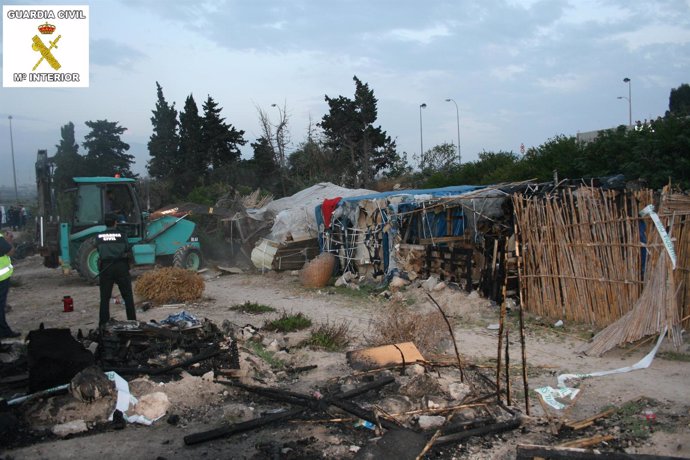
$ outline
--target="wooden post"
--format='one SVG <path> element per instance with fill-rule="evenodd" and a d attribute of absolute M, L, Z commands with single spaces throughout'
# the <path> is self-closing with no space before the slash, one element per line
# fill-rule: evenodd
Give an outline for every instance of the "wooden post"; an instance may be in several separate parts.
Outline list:
<path fill-rule="evenodd" d="M 505 361 L 506 395 L 506 403 L 508 406 L 512 405 L 511 398 L 511 393 L 510 370 L 509 345 L 509 326 L 506 326 L 505 339 L 506 343 L 505 344 Z"/>
<path fill-rule="evenodd" d="M 527 371 L 526 350 L 525 341 L 524 318 L 524 299 L 523 294 L 524 288 L 522 274 L 521 252 L 520 251 L 517 218 L 514 218 L 515 253 L 517 261 L 517 265 L 519 289 L 519 319 L 520 335 L 522 362 L 522 369 L 523 385 L 525 401 L 525 411 L 526 415 L 530 416 L 529 393 L 529 389 L 527 377 Z"/>

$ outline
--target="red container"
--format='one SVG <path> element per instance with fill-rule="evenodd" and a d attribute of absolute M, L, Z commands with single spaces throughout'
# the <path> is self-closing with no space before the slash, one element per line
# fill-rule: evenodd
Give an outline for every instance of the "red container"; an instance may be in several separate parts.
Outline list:
<path fill-rule="evenodd" d="M 72 312 L 73 310 L 73 299 L 69 296 L 64 296 L 63 299 L 63 311 L 66 312 Z"/>

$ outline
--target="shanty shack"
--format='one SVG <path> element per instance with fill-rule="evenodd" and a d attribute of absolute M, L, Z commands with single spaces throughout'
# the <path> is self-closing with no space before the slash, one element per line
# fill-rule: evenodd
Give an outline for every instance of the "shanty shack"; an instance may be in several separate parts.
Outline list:
<path fill-rule="evenodd" d="M 334 253 L 338 258 L 341 271 L 389 278 L 400 271 L 412 278 L 434 274 L 442 279 L 459 283 L 469 291 L 483 283 L 491 289 L 497 278 L 497 271 L 486 264 L 496 259 L 498 254 L 491 254 L 502 240 L 512 233 L 511 193 L 516 186 L 473 186 L 469 185 L 417 190 L 400 190 L 324 200 L 315 210 L 316 221 L 319 228 L 319 243 L 322 251 Z"/>
<path fill-rule="evenodd" d="M 545 184 L 523 183 L 492 186 L 459 186 L 420 190 L 401 190 L 325 200 L 314 209 L 321 251 L 336 254 L 340 271 L 389 278 L 403 271 L 410 279 L 434 275 L 443 280 L 456 282 L 467 290 L 478 289 L 487 297 L 500 302 L 507 297 L 514 297 L 528 311 L 550 319 L 580 322 L 604 328 L 626 316 L 631 333 L 616 335 L 632 340 L 665 330 L 678 334 L 678 325 L 690 315 L 690 229 L 685 225 L 690 211 L 690 197 L 666 189 L 661 196 L 648 189 L 628 189 L 620 176 L 587 181 L 565 181 Z M 665 246 L 649 216 L 640 212 L 651 204 L 656 205 L 661 226 L 669 230 L 677 264 L 665 279 L 654 280 Z M 657 292 L 647 295 L 659 299 L 662 293 L 668 294 L 657 308 L 640 309 L 637 305 L 644 291 L 653 282 Z"/>

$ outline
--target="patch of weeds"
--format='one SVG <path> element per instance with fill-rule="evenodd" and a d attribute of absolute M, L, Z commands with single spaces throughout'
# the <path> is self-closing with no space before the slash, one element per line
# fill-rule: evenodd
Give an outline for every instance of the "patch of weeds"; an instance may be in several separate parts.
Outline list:
<path fill-rule="evenodd" d="M 358 288 L 354 289 L 346 286 L 335 286 L 328 288 L 328 292 L 332 294 L 337 294 L 354 299 L 359 300 L 365 299 L 369 300 L 373 297 L 378 300 L 378 294 L 386 290 L 386 286 L 378 286 L 364 282 L 366 283 L 357 284 Z"/>
<path fill-rule="evenodd" d="M 410 311 L 402 302 L 392 300 L 371 323 L 372 336 L 368 338 L 369 345 L 374 346 L 405 342 L 413 342 L 422 353 L 439 351 L 443 341 L 449 338 L 448 328 L 443 319 L 441 314 L 437 311 L 426 313 Z"/>
<path fill-rule="evenodd" d="M 657 354 L 657 357 L 664 359 L 673 361 L 690 362 L 690 354 L 673 351 L 667 351 L 665 352 L 661 352 Z"/>
<path fill-rule="evenodd" d="M 272 312 L 276 312 L 276 309 L 270 306 L 253 302 L 247 301 L 243 304 L 237 304 L 230 307 L 230 310 L 251 314 L 260 314 Z"/>
<path fill-rule="evenodd" d="M 312 330 L 309 338 L 303 344 L 315 348 L 322 349 L 328 351 L 342 351 L 349 345 L 351 338 L 349 322 L 335 323 L 326 322 L 322 323 Z"/>
<path fill-rule="evenodd" d="M 305 329 L 311 327 L 312 323 L 311 319 L 301 313 L 293 314 L 289 314 L 284 310 L 279 318 L 265 323 L 262 328 L 271 331 L 284 332 L 282 333 L 292 332 Z"/>
<path fill-rule="evenodd" d="M 267 350 L 260 342 L 255 342 L 251 341 L 247 343 L 247 347 L 251 349 L 254 354 L 263 360 L 273 368 L 277 369 L 281 369 L 285 367 L 285 362 L 275 357 L 273 353 Z"/>
<path fill-rule="evenodd" d="M 639 398 L 634 400 L 626 402 L 622 406 L 618 407 L 615 416 L 617 420 L 616 424 L 620 426 L 621 432 L 620 438 L 631 441 L 648 439 L 651 436 L 650 423 L 644 415 L 644 411 L 657 406 L 656 401 L 646 398 Z M 610 405 L 604 409 L 610 408 Z"/>

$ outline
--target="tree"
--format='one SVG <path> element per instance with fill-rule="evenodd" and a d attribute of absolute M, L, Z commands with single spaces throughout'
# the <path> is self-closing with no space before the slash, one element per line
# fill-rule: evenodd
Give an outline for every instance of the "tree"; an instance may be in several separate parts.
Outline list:
<path fill-rule="evenodd" d="M 451 143 L 445 143 L 434 146 L 432 149 L 425 151 L 419 160 L 420 168 L 423 175 L 430 175 L 439 172 L 448 171 L 458 164 L 457 150 L 455 145 Z"/>
<path fill-rule="evenodd" d="M 281 189 L 283 196 L 287 196 L 287 183 L 288 161 L 286 153 L 287 146 L 290 142 L 290 133 L 288 127 L 289 117 L 285 103 L 282 108 L 272 104 L 279 110 L 279 116 L 278 123 L 273 124 L 267 112 L 258 107 L 260 125 L 263 139 L 265 139 L 273 154 L 275 164 L 277 165 L 280 176 Z"/>
<path fill-rule="evenodd" d="M 536 179 L 540 181 L 551 181 L 555 170 L 560 178 L 566 177 L 571 178 L 580 177 L 584 175 L 579 168 L 580 159 L 582 155 L 582 148 L 574 136 L 565 136 L 561 135 L 549 139 L 543 144 L 535 148 L 530 148 L 522 159 L 521 164 L 522 175 L 518 179 Z"/>
<path fill-rule="evenodd" d="M 85 123 L 91 130 L 86 136 L 82 145 L 87 152 L 86 159 L 89 175 L 113 176 L 119 174 L 125 177 L 136 177 L 130 168 L 134 161 L 134 156 L 126 153 L 131 146 L 121 140 L 121 135 L 127 130 L 116 122 L 111 122 L 107 120 L 86 121 Z"/>
<path fill-rule="evenodd" d="M 153 132 L 148 143 L 148 148 L 151 158 L 147 165 L 148 174 L 153 178 L 161 179 L 170 177 L 175 174 L 175 163 L 177 160 L 179 142 L 177 112 L 174 102 L 172 105 L 168 104 L 164 97 L 162 88 L 158 82 L 156 82 L 157 92 L 157 101 L 155 109 L 152 111 L 153 115 L 150 120 L 153 126 Z"/>
<path fill-rule="evenodd" d="M 335 154 L 335 160 L 342 166 L 345 184 L 350 186 L 367 188 L 373 185 L 375 175 L 393 163 L 396 157 L 396 144 L 381 128 L 373 125 L 377 118 L 377 100 L 369 86 L 354 76 L 355 86 L 355 96 L 353 100 L 343 96 L 332 98 L 325 95 L 325 99 L 329 106 L 329 113 L 323 116 L 322 121 L 319 126 L 323 129 L 326 139 L 326 146 L 332 148 Z"/>
<path fill-rule="evenodd" d="M 671 90 L 669 100 L 669 112 L 674 115 L 679 116 L 686 116 L 690 115 L 690 85 L 685 83 L 676 88 Z"/>
<path fill-rule="evenodd" d="M 63 191 L 73 186 L 72 178 L 84 174 L 85 170 L 85 159 L 78 152 L 79 147 L 75 139 L 75 128 L 74 123 L 70 122 L 61 128 L 61 137 L 60 142 L 56 146 L 57 151 L 53 158 L 55 169 L 53 178 L 55 190 L 59 192 Z"/>
<path fill-rule="evenodd" d="M 199 115 L 197 106 L 191 93 L 185 100 L 184 109 L 180 113 L 180 138 L 178 154 L 178 160 L 175 165 L 174 172 L 177 179 L 176 188 L 173 194 L 179 198 L 183 198 L 198 185 L 202 185 L 206 176 L 209 163 L 204 151 L 202 130 L 203 120 Z"/>
<path fill-rule="evenodd" d="M 520 159 L 515 153 L 502 151 L 496 152 L 487 152 L 485 151 L 478 154 L 479 160 L 472 162 L 467 162 L 453 167 L 451 171 L 447 171 L 433 174 L 427 181 L 425 187 L 439 187 L 453 185 L 486 185 L 517 180 L 520 163 Z"/>
<path fill-rule="evenodd" d="M 252 165 L 255 171 L 256 181 L 256 185 L 267 190 L 275 191 L 276 185 L 276 172 L 278 168 L 275 162 L 274 153 L 268 140 L 261 136 L 255 143 L 250 143 L 254 153 L 252 160 Z"/>
<path fill-rule="evenodd" d="M 247 143 L 243 137 L 244 131 L 240 130 L 236 130 L 234 126 L 225 123 L 225 119 L 220 116 L 222 110 L 209 94 L 203 106 L 204 115 L 202 123 L 202 140 L 205 156 L 204 160 L 214 171 L 218 171 L 235 163 L 240 159 L 241 153 L 238 147 Z"/>

